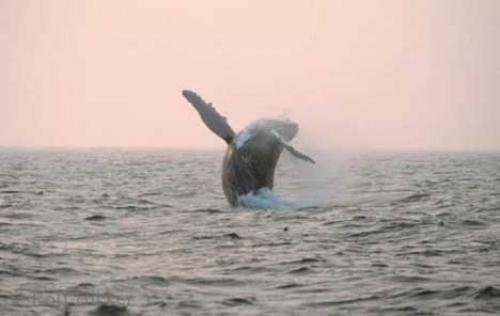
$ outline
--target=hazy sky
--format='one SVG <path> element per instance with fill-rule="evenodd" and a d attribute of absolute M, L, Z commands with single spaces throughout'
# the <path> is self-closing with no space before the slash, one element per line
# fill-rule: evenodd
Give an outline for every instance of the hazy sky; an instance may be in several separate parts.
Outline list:
<path fill-rule="evenodd" d="M 236 130 L 258 117 L 286 115 L 300 123 L 302 136 L 322 147 L 500 149 L 500 0 L 367 0 L 359 1 L 307 0 L 295 1 L 223 0 L 134 1 L 36 0 L 0 0 L 0 146 L 128 146 L 223 147 L 224 143 L 203 126 L 197 114 L 181 96 L 181 89 L 191 88 L 213 103 Z"/>

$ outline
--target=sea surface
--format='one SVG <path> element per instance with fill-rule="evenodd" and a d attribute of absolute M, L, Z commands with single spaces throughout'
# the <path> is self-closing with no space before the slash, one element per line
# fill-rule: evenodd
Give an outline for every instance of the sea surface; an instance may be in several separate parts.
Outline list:
<path fill-rule="evenodd" d="M 224 198 L 220 182 L 222 151 L 119 149 L 0 149 L 0 315 L 397 315 L 477 315 L 500 314 L 500 154 L 493 152 L 407 152 L 309 153 L 319 162 L 312 166 L 283 153 L 275 179 L 275 194 L 263 209 L 230 208 Z"/>

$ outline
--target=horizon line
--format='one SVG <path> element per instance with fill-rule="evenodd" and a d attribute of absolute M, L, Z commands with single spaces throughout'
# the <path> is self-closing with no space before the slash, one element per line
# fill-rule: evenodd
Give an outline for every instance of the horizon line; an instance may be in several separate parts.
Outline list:
<path fill-rule="evenodd" d="M 0 150 L 193 150 L 216 151 L 221 151 L 225 150 L 226 146 L 222 144 L 219 146 L 179 146 L 157 145 L 139 145 L 135 146 L 111 145 L 63 145 L 0 145 Z M 313 148 L 314 151 L 329 151 L 352 152 L 433 152 L 500 152 L 500 148 L 492 147 L 433 147 L 414 146 L 404 147 L 348 147 L 344 146 L 320 147 Z"/>

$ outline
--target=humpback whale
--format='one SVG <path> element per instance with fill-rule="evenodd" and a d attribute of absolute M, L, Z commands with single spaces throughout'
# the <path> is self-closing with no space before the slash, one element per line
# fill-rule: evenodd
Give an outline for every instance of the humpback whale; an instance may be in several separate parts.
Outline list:
<path fill-rule="evenodd" d="M 315 163 L 313 159 L 297 150 L 289 143 L 298 133 L 298 124 L 288 119 L 277 119 L 265 118 L 256 120 L 236 134 L 229 124 L 226 118 L 217 112 L 211 103 L 207 103 L 195 92 L 183 89 L 182 94 L 198 113 L 205 124 L 209 129 L 225 141 L 228 146 L 223 160 L 222 185 L 225 197 L 232 206 L 247 206 L 239 197 L 266 189 L 273 190 L 275 167 L 284 148 L 295 157 L 311 163 Z"/>

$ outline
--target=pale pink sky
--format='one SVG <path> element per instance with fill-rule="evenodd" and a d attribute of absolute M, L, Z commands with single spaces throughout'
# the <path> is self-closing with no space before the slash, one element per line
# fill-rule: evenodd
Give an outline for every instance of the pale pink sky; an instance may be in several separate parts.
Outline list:
<path fill-rule="evenodd" d="M 285 115 L 299 122 L 303 136 L 321 147 L 481 149 L 500 149 L 500 0 L 391 0 L 335 1 L 331 0 L 275 1 L 251 0 L 197 1 L 189 0 L 167 1 L 0 0 L 0 146 L 119 146 L 224 147 L 223 143 L 204 126 L 195 112 L 181 96 L 181 89 L 191 88 L 216 105 L 236 130 L 258 117 Z"/>

